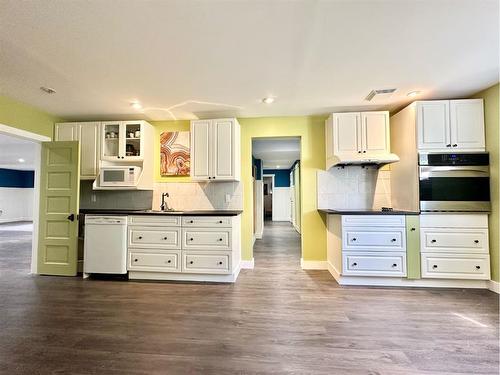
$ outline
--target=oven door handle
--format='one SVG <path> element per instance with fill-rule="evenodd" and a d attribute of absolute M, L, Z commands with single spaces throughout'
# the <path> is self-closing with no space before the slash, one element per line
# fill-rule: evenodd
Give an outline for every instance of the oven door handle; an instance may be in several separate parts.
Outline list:
<path fill-rule="evenodd" d="M 432 167 L 426 166 L 421 166 L 419 172 L 420 170 L 420 179 L 425 179 L 433 177 L 489 177 L 489 166 L 458 166 L 454 167 L 442 166 L 436 166 Z"/>

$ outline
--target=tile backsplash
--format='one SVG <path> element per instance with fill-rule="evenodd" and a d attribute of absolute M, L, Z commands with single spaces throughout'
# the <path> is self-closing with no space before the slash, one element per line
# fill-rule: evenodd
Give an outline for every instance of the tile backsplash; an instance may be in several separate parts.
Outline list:
<path fill-rule="evenodd" d="M 327 171 L 317 171 L 317 207 L 325 209 L 378 209 L 391 206 L 390 175 L 390 170 L 381 170 L 375 167 L 369 166 L 348 166 L 344 167 L 334 167 Z"/>
<path fill-rule="evenodd" d="M 93 190 L 92 187 L 93 181 L 87 181 L 83 180 L 80 184 L 80 209 L 127 209 L 136 210 L 151 209 L 151 207 L 153 196 L 153 191 L 149 190 Z"/>
<path fill-rule="evenodd" d="M 164 191 L 169 193 L 169 198 L 167 198 L 167 202 L 170 207 L 176 210 L 243 210 L 243 184 L 240 182 L 188 182 L 184 183 L 170 182 L 160 182 L 154 184 L 153 201 L 153 209 L 159 209 L 161 202 L 161 195 Z"/>

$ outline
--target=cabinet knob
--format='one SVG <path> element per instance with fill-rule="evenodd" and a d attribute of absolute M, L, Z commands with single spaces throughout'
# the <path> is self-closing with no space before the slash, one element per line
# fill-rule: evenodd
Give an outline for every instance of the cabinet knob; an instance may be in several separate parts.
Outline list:
<path fill-rule="evenodd" d="M 415 228 L 411 228 L 410 231 L 415 231 L 417 229 Z"/>
<path fill-rule="evenodd" d="M 217 177 L 212 177 L 212 179 L 215 179 Z"/>
<path fill-rule="evenodd" d="M 357 240 L 356 238 L 352 238 L 351 241 L 353 241 L 353 242 Z"/>
<path fill-rule="evenodd" d="M 479 240 L 474 240 L 474 243 L 478 244 L 479 242 Z"/>
<path fill-rule="evenodd" d="M 117 156 L 118 159 L 120 159 L 120 156 Z"/>
<path fill-rule="evenodd" d="M 368 151 L 364 150 L 363 153 L 366 153 Z"/>
<path fill-rule="evenodd" d="M 453 144 L 453 147 L 457 147 L 458 145 L 457 144 Z"/>
<path fill-rule="evenodd" d="M 191 223 L 191 224 L 195 222 L 192 220 L 190 220 L 189 223 Z"/>
<path fill-rule="evenodd" d="M 451 147 L 451 144 L 447 144 L 446 147 Z"/>
<path fill-rule="evenodd" d="M 219 261 L 218 264 L 221 265 L 224 263 L 221 261 Z"/>
<path fill-rule="evenodd" d="M 394 263 L 392 265 L 393 268 L 397 267 L 397 265 L 398 264 Z"/>
<path fill-rule="evenodd" d="M 188 263 L 192 264 L 195 262 L 191 261 Z"/>
<path fill-rule="evenodd" d="M 431 243 L 436 243 L 437 242 L 434 238 L 433 240 L 432 238 Z"/>
<path fill-rule="evenodd" d="M 361 151 L 358 151 L 358 153 L 361 153 Z"/>
<path fill-rule="evenodd" d="M 218 241 L 223 241 L 223 238 L 219 238 Z"/>
<path fill-rule="evenodd" d="M 476 266 L 476 268 L 478 271 L 481 267 L 480 266 Z"/>
<path fill-rule="evenodd" d="M 208 179 L 209 179 L 213 178 L 209 176 Z"/>
<path fill-rule="evenodd" d="M 355 262 L 351 264 L 353 265 L 351 266 L 357 266 L 357 263 Z"/>
<path fill-rule="evenodd" d="M 167 237 L 163 237 L 163 240 L 167 240 L 169 238 Z"/>
<path fill-rule="evenodd" d="M 437 269 L 439 267 L 437 265 L 433 265 L 432 267 L 433 269 Z"/>
<path fill-rule="evenodd" d="M 396 242 L 397 241 L 396 238 L 394 238 L 390 240 L 392 241 L 390 242 Z"/>
<path fill-rule="evenodd" d="M 191 238 L 188 240 L 192 241 L 195 239 Z"/>
<path fill-rule="evenodd" d="M 138 239 L 140 240 L 144 237 L 141 236 L 139 236 Z"/>
<path fill-rule="evenodd" d="M 221 224 L 224 222 L 221 220 L 218 222 Z"/>
<path fill-rule="evenodd" d="M 167 263 L 171 263 L 171 260 L 168 260 Z"/>
<path fill-rule="evenodd" d="M 138 259 L 134 259 L 134 262 L 138 262 Z"/>

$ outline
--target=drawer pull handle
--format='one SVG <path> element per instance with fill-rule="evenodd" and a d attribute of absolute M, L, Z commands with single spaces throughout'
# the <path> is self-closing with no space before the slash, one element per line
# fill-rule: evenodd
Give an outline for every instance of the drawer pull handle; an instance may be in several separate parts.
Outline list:
<path fill-rule="evenodd" d="M 451 144 L 447 144 L 446 147 L 451 147 Z"/>
<path fill-rule="evenodd" d="M 433 265 L 432 267 L 433 269 L 437 269 L 439 267 L 437 265 Z"/>
<path fill-rule="evenodd" d="M 451 146 L 456 147 L 458 146 L 458 144 L 454 144 Z"/>
<path fill-rule="evenodd" d="M 189 241 L 193 241 L 195 239 L 191 238 L 190 237 Z"/>
<path fill-rule="evenodd" d="M 474 240 L 474 243 L 478 244 L 479 242 L 479 240 Z"/>
<path fill-rule="evenodd" d="M 394 263 L 392 265 L 393 268 L 397 267 L 397 265 L 398 264 Z"/>
<path fill-rule="evenodd" d="M 192 220 L 187 221 L 192 224 L 193 223 L 195 222 Z"/>
<path fill-rule="evenodd" d="M 396 239 L 394 238 L 390 240 L 392 241 L 390 242 L 396 242 Z"/>
<path fill-rule="evenodd" d="M 358 153 L 361 153 L 361 151 L 358 151 Z"/>
<path fill-rule="evenodd" d="M 144 237 L 141 236 L 139 236 L 138 239 L 140 240 Z"/>
<path fill-rule="evenodd" d="M 220 219 L 219 224 L 222 224 L 224 222 L 221 220 Z"/>
<path fill-rule="evenodd" d="M 437 240 L 433 239 L 432 238 L 431 243 L 436 243 L 436 241 Z"/>
<path fill-rule="evenodd" d="M 219 238 L 218 241 L 223 241 L 223 238 Z"/>
<path fill-rule="evenodd" d="M 163 240 L 167 240 L 169 238 L 167 237 L 163 237 Z"/>
<path fill-rule="evenodd" d="M 353 242 L 357 240 L 356 238 L 352 238 L 351 242 L 352 240 Z"/>
<path fill-rule="evenodd" d="M 192 264 L 195 262 L 191 261 L 188 263 Z"/>
<path fill-rule="evenodd" d="M 479 270 L 480 270 L 481 267 L 480 266 L 476 266 L 476 269 Z"/>
<path fill-rule="evenodd" d="M 168 260 L 167 263 L 171 263 L 171 260 Z"/>
<path fill-rule="evenodd" d="M 416 230 L 416 228 L 412 228 L 409 230 L 414 231 Z"/>
<path fill-rule="evenodd" d="M 224 263 L 221 261 L 219 261 L 218 264 L 221 265 Z"/>
<path fill-rule="evenodd" d="M 351 265 L 353 266 L 357 266 L 357 263 L 355 262 Z"/>
<path fill-rule="evenodd" d="M 138 259 L 134 259 L 134 262 L 138 262 Z"/>

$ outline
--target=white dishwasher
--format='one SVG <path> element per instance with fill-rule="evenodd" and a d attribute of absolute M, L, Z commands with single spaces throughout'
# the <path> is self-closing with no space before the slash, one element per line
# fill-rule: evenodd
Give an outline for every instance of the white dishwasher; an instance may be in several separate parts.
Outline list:
<path fill-rule="evenodd" d="M 85 215 L 84 254 L 84 278 L 93 273 L 110 274 L 127 274 L 127 216 L 101 215 Z"/>

